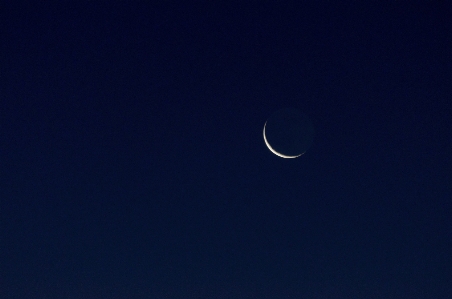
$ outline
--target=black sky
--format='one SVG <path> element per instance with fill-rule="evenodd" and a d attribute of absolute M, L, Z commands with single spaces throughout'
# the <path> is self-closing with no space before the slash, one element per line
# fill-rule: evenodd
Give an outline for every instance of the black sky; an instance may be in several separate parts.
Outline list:
<path fill-rule="evenodd" d="M 287 2 L 268 4 L 254 0 L 225 4 L 213 1 L 178 1 L 159 5 L 152 2 L 78 1 L 21 5 L 11 1 L 0 9 L 0 298 L 448 298 L 452 297 L 452 140 L 451 114 L 452 110 L 452 7 L 448 4 L 395 2 L 391 4 L 326 1 Z M 296 107 L 310 116 L 317 132 L 312 147 L 298 159 L 282 159 L 272 154 L 265 146 L 262 136 L 263 124 L 271 114 L 282 107 Z"/>

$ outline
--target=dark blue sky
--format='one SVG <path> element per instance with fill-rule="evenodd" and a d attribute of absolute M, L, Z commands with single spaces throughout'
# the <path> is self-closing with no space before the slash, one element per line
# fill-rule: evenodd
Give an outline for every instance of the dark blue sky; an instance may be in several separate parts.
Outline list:
<path fill-rule="evenodd" d="M 0 27 L 0 298 L 9 298 L 363 298 L 450 298 L 452 294 L 452 125 L 452 30 L 451 5 L 398 3 L 391 4 L 320 1 L 313 4 L 286 3 L 269 5 L 256 1 L 224 5 L 214 2 L 153 5 L 135 2 L 63 1 L 59 4 L 2 5 Z M 267 117 L 282 107 L 296 107 L 312 117 L 316 133 L 312 147 L 298 159 L 280 159 L 266 148 L 261 133 Z"/>

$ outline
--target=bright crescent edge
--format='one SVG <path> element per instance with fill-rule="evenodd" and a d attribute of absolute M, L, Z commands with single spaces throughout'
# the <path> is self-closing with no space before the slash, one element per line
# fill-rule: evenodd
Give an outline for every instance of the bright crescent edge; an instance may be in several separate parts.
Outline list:
<path fill-rule="evenodd" d="M 296 158 L 302 155 L 304 154 L 302 152 L 301 154 L 294 156 L 290 156 L 284 155 L 280 153 L 273 149 L 269 143 L 268 142 L 265 133 L 266 123 L 268 122 L 265 122 L 263 131 L 263 135 L 266 146 L 268 147 L 271 152 L 280 157 L 285 158 Z"/>

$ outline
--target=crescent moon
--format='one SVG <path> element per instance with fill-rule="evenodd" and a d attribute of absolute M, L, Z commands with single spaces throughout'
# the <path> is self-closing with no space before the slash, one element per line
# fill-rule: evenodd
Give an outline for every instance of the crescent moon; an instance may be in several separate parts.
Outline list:
<path fill-rule="evenodd" d="M 263 131 L 263 135 L 266 146 L 268 147 L 271 152 L 280 157 L 285 158 L 296 158 L 302 155 L 304 154 L 302 153 L 298 155 L 292 156 L 285 155 L 280 153 L 273 149 L 267 140 L 265 132 L 266 124 L 268 122 L 265 122 Z"/>

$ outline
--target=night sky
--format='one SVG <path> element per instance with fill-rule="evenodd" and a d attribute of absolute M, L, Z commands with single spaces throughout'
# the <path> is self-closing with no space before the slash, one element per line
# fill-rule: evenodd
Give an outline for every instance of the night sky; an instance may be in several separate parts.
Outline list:
<path fill-rule="evenodd" d="M 446 1 L 425 1 L 423 6 L 407 1 L 283 1 L 271 4 L 266 1 L 174 1 L 160 5 L 153 1 L 61 1 L 57 4 L 45 1 L 24 5 L 9 1 L 0 6 L 0 299 L 60 298 L 64 299 L 119 298 L 184 299 L 307 298 L 452 298 L 452 5 Z M 263 124 L 275 111 L 287 107 L 296 108 L 310 116 L 316 130 L 313 144 L 305 154 L 295 159 L 283 159 L 268 151 L 262 136 Z"/>

